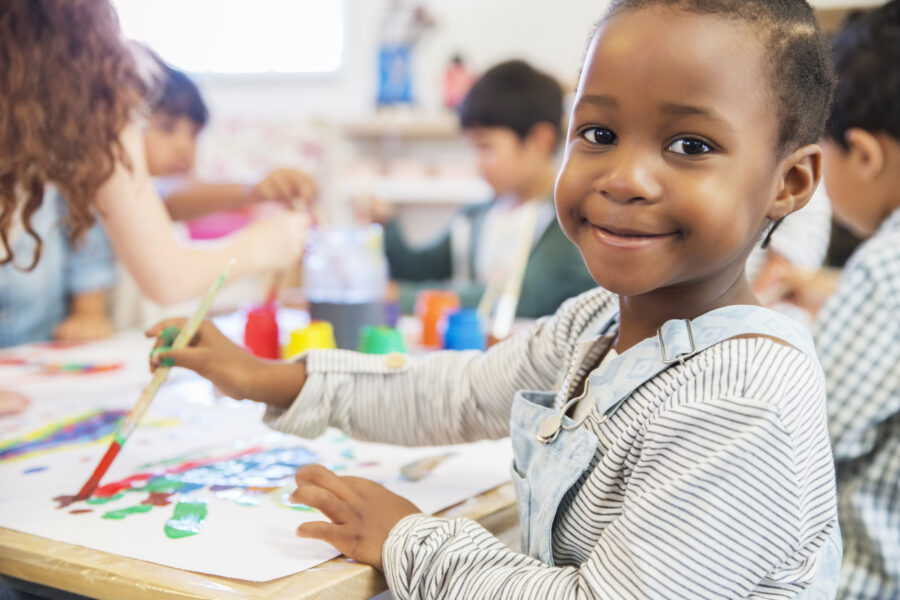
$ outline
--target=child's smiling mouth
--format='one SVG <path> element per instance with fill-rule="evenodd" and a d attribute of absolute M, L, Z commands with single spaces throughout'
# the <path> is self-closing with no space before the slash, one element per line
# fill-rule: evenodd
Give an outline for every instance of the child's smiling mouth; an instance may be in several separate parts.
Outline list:
<path fill-rule="evenodd" d="M 598 225 L 591 223 L 591 229 L 594 236 L 602 244 L 618 248 L 635 250 L 647 248 L 679 235 L 678 231 L 673 231 L 662 233 L 651 233 L 629 228 Z"/>

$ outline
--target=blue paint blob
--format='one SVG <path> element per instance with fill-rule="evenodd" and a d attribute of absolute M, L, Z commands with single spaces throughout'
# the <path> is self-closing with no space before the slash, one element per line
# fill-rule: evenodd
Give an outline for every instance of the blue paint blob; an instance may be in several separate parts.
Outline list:
<path fill-rule="evenodd" d="M 50 467 L 46 466 L 37 466 L 39 467 L 34 467 L 24 470 L 23 473 L 27 475 L 47 470 Z"/>

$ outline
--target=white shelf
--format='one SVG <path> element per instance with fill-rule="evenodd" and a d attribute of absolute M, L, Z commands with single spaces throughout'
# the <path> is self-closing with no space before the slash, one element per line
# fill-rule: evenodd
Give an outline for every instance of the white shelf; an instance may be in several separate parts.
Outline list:
<path fill-rule="evenodd" d="M 493 195 L 490 186 L 480 177 L 444 177 L 434 176 L 412 177 L 382 176 L 384 177 L 361 177 L 347 180 L 346 185 L 353 195 L 370 194 L 384 201 L 401 204 L 472 204 L 487 201 Z"/>

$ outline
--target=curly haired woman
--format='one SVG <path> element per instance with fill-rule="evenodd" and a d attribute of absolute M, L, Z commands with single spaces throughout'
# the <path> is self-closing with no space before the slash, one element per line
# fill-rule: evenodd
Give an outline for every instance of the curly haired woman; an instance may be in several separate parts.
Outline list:
<path fill-rule="evenodd" d="M 232 278 L 255 271 L 287 267 L 300 257 L 307 219 L 297 212 L 258 221 L 220 244 L 204 246 L 183 245 L 174 237 L 169 216 L 150 182 L 140 128 L 145 99 L 152 84 L 152 70 L 122 37 L 114 10 L 107 0 L 7 0 L 0 5 L 0 155 L 0 265 L 35 266 L 41 259 L 42 239 L 31 223 L 51 185 L 65 198 L 66 222 L 72 241 L 81 237 L 98 216 L 119 259 L 123 261 L 145 295 L 159 303 L 172 303 L 200 296 L 230 256 L 237 259 Z M 10 236 L 27 235 L 34 241 L 30 255 L 18 258 Z"/>

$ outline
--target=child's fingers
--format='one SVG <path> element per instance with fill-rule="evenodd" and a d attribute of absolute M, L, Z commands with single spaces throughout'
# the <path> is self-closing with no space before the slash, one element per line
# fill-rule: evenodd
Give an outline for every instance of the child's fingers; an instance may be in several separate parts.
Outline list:
<path fill-rule="evenodd" d="M 208 352 L 204 349 L 186 348 L 175 350 L 169 350 L 151 353 L 151 367 L 154 368 L 160 366 L 177 366 L 182 367 L 202 373 L 202 370 L 208 359 Z"/>
<path fill-rule="evenodd" d="M 296 531 L 297 537 L 316 539 L 323 541 L 333 546 L 340 551 L 346 554 L 341 546 L 345 544 L 347 536 L 341 532 L 342 526 L 327 522 L 321 521 L 313 521 L 301 524 Z"/>
<path fill-rule="evenodd" d="M 307 485 L 299 487 L 290 494 L 290 502 L 297 504 L 302 504 L 318 510 L 334 523 L 341 524 L 346 523 L 353 517 L 353 512 L 347 504 L 330 491 L 316 486 Z"/>
<path fill-rule="evenodd" d="M 164 330 L 169 327 L 174 326 L 180 329 L 186 321 L 188 319 L 181 317 L 176 318 L 171 318 L 163 320 L 155 324 L 145 331 L 145 337 L 156 337 Z"/>
<path fill-rule="evenodd" d="M 357 496 L 349 486 L 338 476 L 328 469 L 319 464 L 312 464 L 299 467 L 295 474 L 295 481 L 298 488 L 305 486 L 313 486 L 325 489 L 334 494 L 340 499 L 346 501 L 352 501 Z"/>

